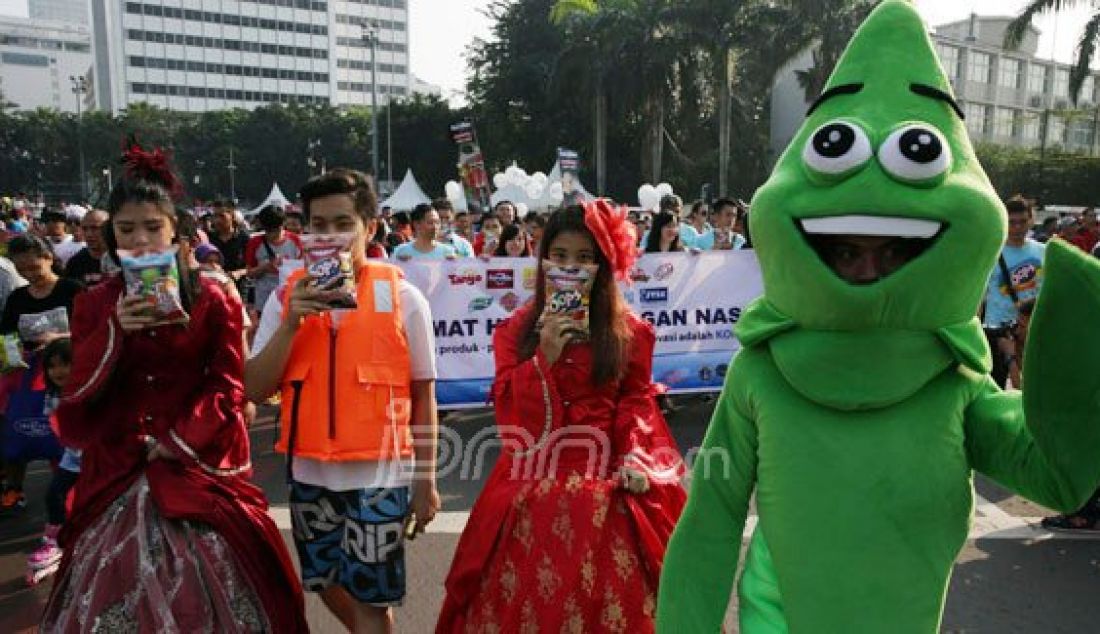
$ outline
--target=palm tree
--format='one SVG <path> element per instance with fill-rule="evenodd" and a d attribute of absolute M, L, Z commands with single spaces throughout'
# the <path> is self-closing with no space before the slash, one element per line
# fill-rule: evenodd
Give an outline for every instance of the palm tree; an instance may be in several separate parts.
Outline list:
<path fill-rule="evenodd" d="M 854 33 L 877 4 L 876 0 L 842 0 L 838 2 L 823 3 L 814 1 L 801 3 L 796 12 L 800 14 L 799 22 L 811 26 L 811 31 L 806 35 L 817 39 L 817 46 L 812 50 L 813 65 L 808 69 L 796 72 L 799 83 L 803 87 L 807 101 L 812 102 L 822 92 L 840 57 Z"/>
<path fill-rule="evenodd" d="M 596 171 L 596 194 L 602 196 L 606 193 L 607 129 L 607 101 L 606 80 L 610 66 L 607 62 L 607 55 L 613 44 L 610 38 L 615 30 L 605 28 L 606 19 L 600 15 L 600 7 L 592 0 L 558 0 L 551 10 L 550 17 L 551 22 L 570 31 L 572 45 L 563 52 L 562 58 L 555 61 L 551 75 L 553 83 L 562 84 L 565 77 L 578 75 L 586 78 L 593 95 L 594 159 Z M 582 70 L 585 66 L 589 67 L 587 74 Z"/>
<path fill-rule="evenodd" d="M 732 86 L 736 69 L 736 40 L 743 27 L 742 17 L 747 5 L 752 4 L 752 0 L 691 0 L 672 10 L 671 15 L 678 25 L 683 40 L 696 42 L 710 59 L 714 85 L 717 89 L 718 148 L 719 164 L 718 196 L 727 196 L 731 142 L 730 133 L 733 101 Z"/>
<path fill-rule="evenodd" d="M 608 95 L 612 93 L 629 105 L 636 106 L 647 127 L 646 141 L 643 145 L 642 171 L 655 182 L 660 180 L 665 134 L 664 126 L 666 102 L 671 91 L 670 78 L 678 47 L 665 23 L 668 0 L 604 0 L 598 3 L 593 0 L 557 0 L 550 13 L 551 22 L 566 30 L 570 44 L 554 65 L 552 76 L 555 83 L 579 73 L 586 75 L 593 95 L 595 137 L 594 142 L 598 193 L 602 194 L 605 186 Z"/>
<path fill-rule="evenodd" d="M 1097 46 L 1100 41 L 1100 6 L 1090 0 L 1032 0 L 1021 12 L 1019 16 L 1009 24 L 1006 30 L 1004 42 L 1005 48 L 1014 49 L 1021 43 L 1035 16 L 1050 12 L 1073 8 L 1079 5 L 1089 5 L 1093 8 L 1091 17 L 1085 24 L 1078 42 L 1076 59 L 1070 74 L 1070 94 L 1075 105 L 1085 79 L 1089 76 L 1092 62 Z"/>

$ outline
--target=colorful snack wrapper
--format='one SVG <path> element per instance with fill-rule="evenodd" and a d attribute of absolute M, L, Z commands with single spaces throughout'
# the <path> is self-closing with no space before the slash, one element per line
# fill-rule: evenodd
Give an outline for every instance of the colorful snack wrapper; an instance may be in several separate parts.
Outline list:
<path fill-rule="evenodd" d="M 148 313 L 156 319 L 156 325 L 179 323 L 184 324 L 189 323 L 189 317 L 183 308 L 180 293 L 180 275 L 176 256 L 178 248 L 173 246 L 163 251 L 138 252 L 120 249 L 117 253 L 121 262 L 127 295 L 146 297 L 149 303 Z"/>
<path fill-rule="evenodd" d="M 562 266 L 548 260 L 543 260 L 543 268 L 545 273 L 546 299 L 544 314 L 568 314 L 575 320 L 577 334 L 584 338 L 589 337 L 589 309 L 593 285 L 599 266 L 594 264 L 588 265 Z"/>
<path fill-rule="evenodd" d="M 41 344 L 46 336 L 52 334 L 67 335 L 70 331 L 67 310 L 63 307 L 58 307 L 41 313 L 32 313 L 20 315 L 18 321 L 18 328 L 19 338 L 24 342 L 31 344 Z"/>
<path fill-rule="evenodd" d="M 334 309 L 353 309 L 358 307 L 356 288 L 350 250 L 356 234 L 343 233 L 339 234 L 306 234 L 301 236 L 307 273 L 313 278 L 315 287 L 324 293 L 322 300 Z"/>
<path fill-rule="evenodd" d="M 5 373 L 11 372 L 22 369 L 29 369 L 28 364 L 24 361 L 23 354 L 23 350 L 19 336 L 14 334 L 0 336 L 0 372 Z"/>

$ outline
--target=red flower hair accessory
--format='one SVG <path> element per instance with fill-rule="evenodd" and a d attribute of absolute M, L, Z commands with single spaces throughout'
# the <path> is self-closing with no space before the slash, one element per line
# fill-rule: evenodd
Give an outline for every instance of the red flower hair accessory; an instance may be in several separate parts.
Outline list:
<path fill-rule="evenodd" d="M 145 151 L 136 141 L 130 141 L 124 149 L 122 160 L 126 176 L 130 178 L 147 180 L 160 184 L 166 189 L 173 199 L 179 198 L 182 193 L 182 185 L 171 168 L 169 154 L 160 148 L 155 148 L 151 151 Z"/>
<path fill-rule="evenodd" d="M 600 249 L 608 260 L 615 279 L 621 281 L 627 279 L 637 257 L 637 237 L 634 225 L 628 220 L 628 210 L 626 206 L 616 206 L 609 199 L 598 199 L 584 203 L 585 219 L 586 226 L 593 235 Z"/>

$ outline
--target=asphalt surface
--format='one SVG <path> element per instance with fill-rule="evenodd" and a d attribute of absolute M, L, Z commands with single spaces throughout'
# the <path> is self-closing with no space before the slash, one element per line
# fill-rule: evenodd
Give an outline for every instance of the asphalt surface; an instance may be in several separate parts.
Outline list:
<path fill-rule="evenodd" d="M 941 631 L 960 634 L 1039 634 L 1100 632 L 1100 537 L 1068 536 L 1044 532 L 1034 525 L 1049 511 L 1016 497 L 978 476 L 974 529 L 955 567 Z M 409 586 L 406 604 L 396 612 L 397 632 L 430 633 L 443 599 L 443 582 L 465 521 L 496 456 L 491 449 L 480 473 L 461 473 L 458 469 L 440 477 L 443 512 L 428 532 L 409 545 L 407 552 Z M 0 516 L 0 633 L 33 632 L 48 595 L 50 580 L 36 587 L 27 587 L 24 581 L 26 555 L 34 549 L 45 519 L 44 494 L 51 474 L 45 464 L 31 467 L 26 484 L 28 507 L 22 512 Z M 263 415 L 252 432 L 255 478 L 268 494 L 274 516 L 291 548 L 282 458 L 272 452 L 274 430 L 269 418 Z M 684 452 L 700 444 L 714 403 L 698 397 L 679 397 L 680 408 L 669 419 L 674 434 Z M 452 414 L 444 423 L 454 436 L 467 441 L 491 434 L 492 416 L 486 409 Z M 341 632 L 341 628 L 314 596 L 307 597 L 309 623 L 315 632 Z M 730 607 L 729 630 L 735 632 L 735 599 Z"/>

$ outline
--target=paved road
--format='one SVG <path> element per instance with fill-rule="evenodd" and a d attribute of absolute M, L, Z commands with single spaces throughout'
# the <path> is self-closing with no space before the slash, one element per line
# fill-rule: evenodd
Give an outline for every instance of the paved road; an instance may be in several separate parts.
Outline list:
<path fill-rule="evenodd" d="M 957 563 L 948 599 L 943 632 L 962 634 L 1040 634 L 1100 632 L 1100 539 L 1074 539 L 1048 534 L 1033 526 L 1048 511 L 1011 495 L 980 477 L 976 483 L 980 496 L 972 535 Z M 398 632 L 430 632 L 443 597 L 442 584 L 466 518 L 496 454 L 490 450 L 484 474 L 463 478 L 461 473 L 449 473 L 440 482 L 444 511 L 431 530 L 408 548 L 409 592 L 406 606 L 398 611 Z M 32 632 L 49 590 L 46 586 L 27 588 L 23 582 L 25 555 L 32 550 L 44 520 L 42 498 L 50 475 L 44 467 L 33 468 L 26 484 L 30 507 L 20 515 L 0 517 L 0 632 Z M 262 418 L 252 434 L 256 478 L 270 496 L 273 514 L 290 544 L 282 459 L 271 451 L 275 430 Z M 702 438 L 712 405 L 699 399 L 684 399 L 684 406 L 669 420 L 682 449 L 697 446 Z M 490 414 L 481 410 L 451 416 L 445 424 L 465 441 L 485 435 L 493 423 Z M 315 632 L 337 632 L 341 630 L 315 599 L 309 599 L 309 620 Z"/>

